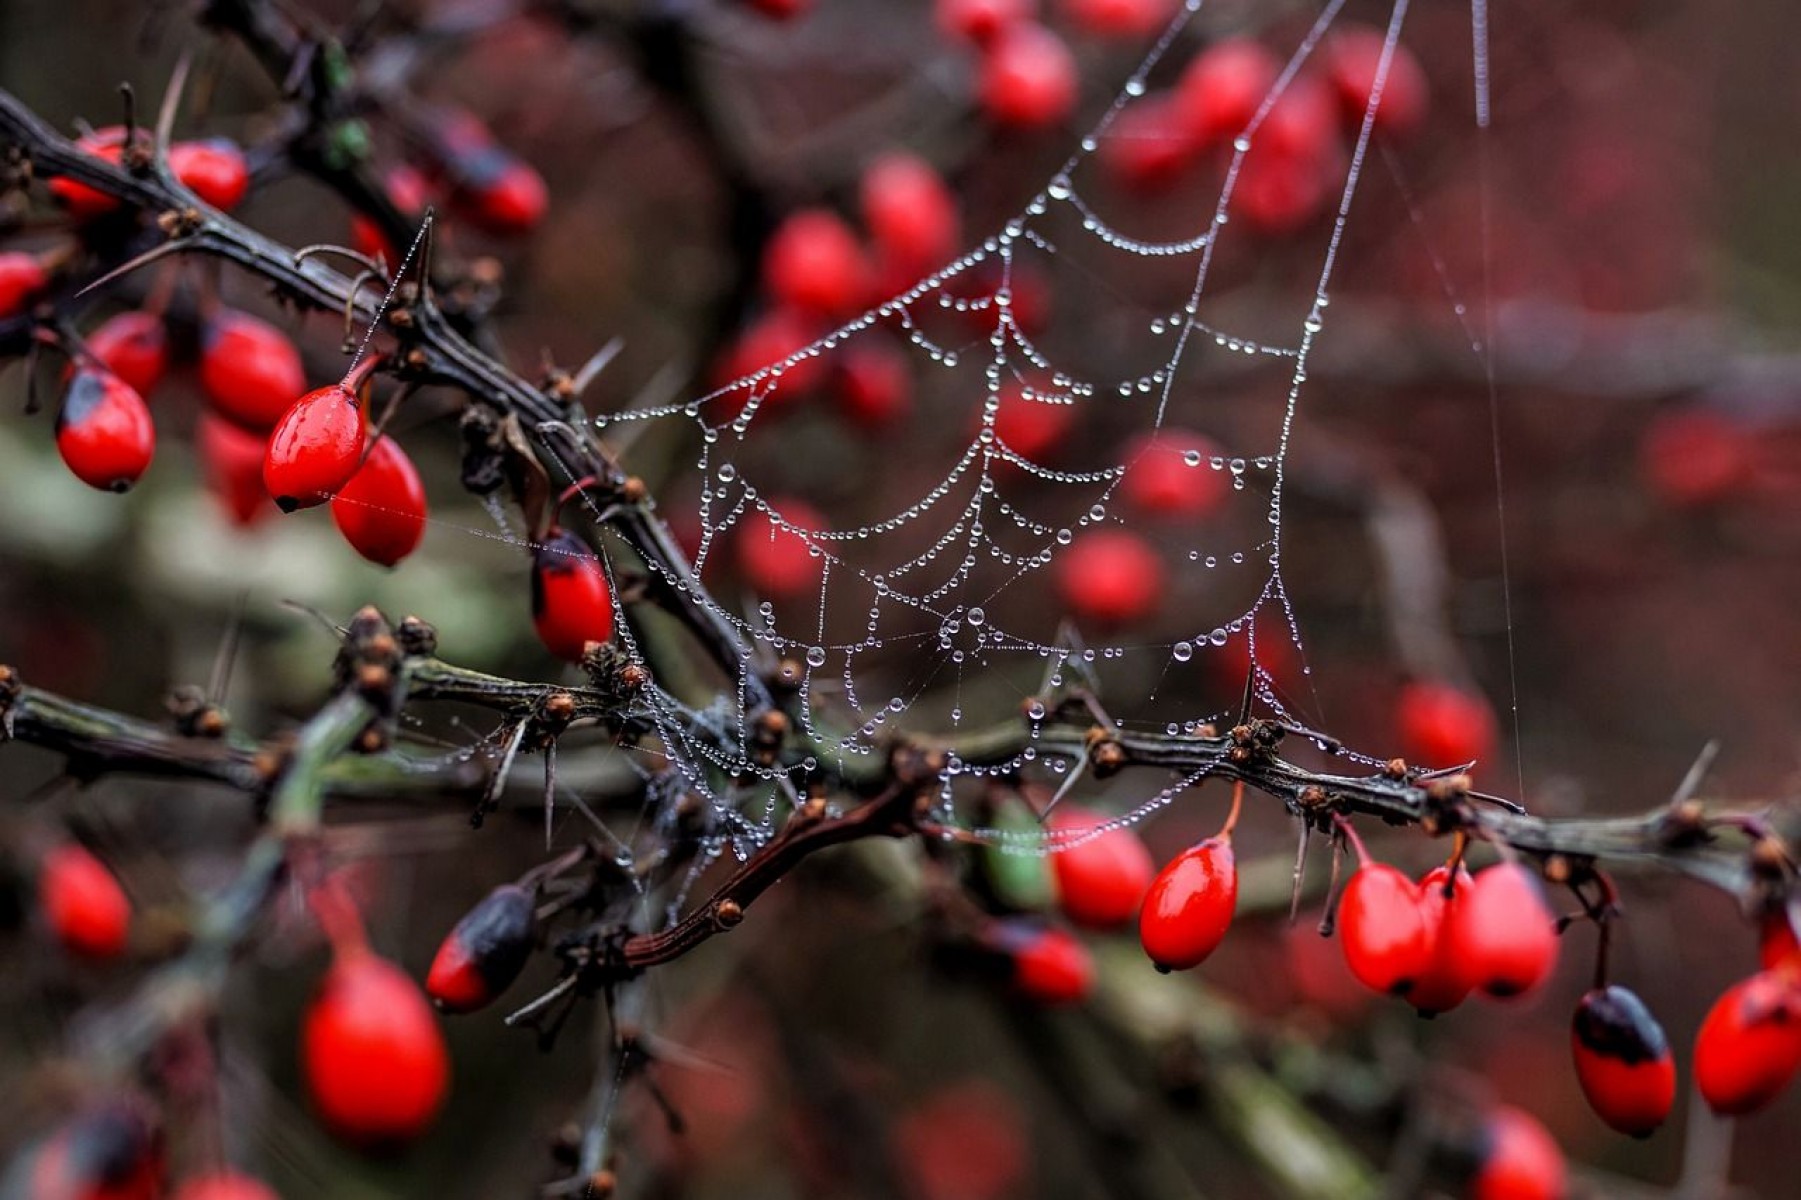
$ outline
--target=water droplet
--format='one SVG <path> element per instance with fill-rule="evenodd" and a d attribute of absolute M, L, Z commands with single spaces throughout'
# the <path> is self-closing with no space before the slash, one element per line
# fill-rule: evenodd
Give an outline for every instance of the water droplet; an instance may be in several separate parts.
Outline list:
<path fill-rule="evenodd" d="M 985 623 L 986 617 L 984 609 L 979 606 L 974 606 L 967 611 L 965 618 L 968 624 L 973 627 L 980 627 Z"/>
<path fill-rule="evenodd" d="M 807 649 L 806 660 L 809 665 L 816 668 L 823 666 L 826 660 L 826 652 L 823 646 L 814 646 Z"/>
<path fill-rule="evenodd" d="M 1187 662 L 1193 657 L 1193 645 L 1187 641 L 1178 641 L 1172 648 L 1172 657 L 1179 662 Z"/>
<path fill-rule="evenodd" d="M 1044 719 L 1046 712 L 1044 705 L 1038 700 L 1034 698 L 1027 704 L 1026 713 L 1029 719 L 1035 721 L 1040 721 Z"/>
<path fill-rule="evenodd" d="M 725 482 L 730 482 L 737 478 L 737 472 L 735 466 L 730 463 L 725 463 L 720 465 L 717 471 L 717 476 L 720 481 Z"/>

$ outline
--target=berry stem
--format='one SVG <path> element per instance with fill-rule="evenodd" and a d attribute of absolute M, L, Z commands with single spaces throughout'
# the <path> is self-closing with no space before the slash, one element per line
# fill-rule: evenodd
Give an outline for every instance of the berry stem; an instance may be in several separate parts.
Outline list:
<path fill-rule="evenodd" d="M 1222 840 L 1230 842 L 1242 809 L 1244 794 L 1244 784 L 1242 780 L 1234 782 L 1233 798 L 1229 813 L 1217 836 Z"/>

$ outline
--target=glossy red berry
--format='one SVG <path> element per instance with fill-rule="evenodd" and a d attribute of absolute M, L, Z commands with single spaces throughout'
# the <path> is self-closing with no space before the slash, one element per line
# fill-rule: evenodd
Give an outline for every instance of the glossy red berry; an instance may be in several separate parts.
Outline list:
<path fill-rule="evenodd" d="M 8 251 L 0 253 L 0 319 L 11 317 L 21 312 L 33 298 L 49 284 L 49 275 L 36 256 L 25 252 Z"/>
<path fill-rule="evenodd" d="M 395 965 L 360 948 L 340 955 L 325 977 L 306 1014 L 301 1037 L 302 1070 L 314 1105 L 326 1125 L 345 1139 L 361 1144 L 388 1144 L 413 1139 L 429 1125 L 445 1096 L 449 1075 L 448 1055 L 430 1006 L 412 980 Z"/>
<path fill-rule="evenodd" d="M 1030 20 L 1037 14 L 1038 0 L 935 0 L 935 19 L 940 30 L 949 35 L 983 47 L 990 45 L 1001 33 L 1016 24 Z"/>
<path fill-rule="evenodd" d="M 202 331 L 199 376 L 204 395 L 216 412 L 251 430 L 268 431 L 280 421 L 306 389 L 306 376 L 299 350 L 283 331 L 246 313 L 222 309 Z"/>
<path fill-rule="evenodd" d="M 1162 30 L 1168 25 L 1180 0 L 1063 0 L 1062 7 L 1068 19 L 1084 32 L 1100 37 L 1144 37 Z"/>
<path fill-rule="evenodd" d="M 1007 27 L 996 36 L 981 65 L 979 89 L 981 107 L 989 119 L 997 125 L 1018 129 L 1042 129 L 1059 124 L 1071 115 L 1079 95 L 1076 62 L 1061 37 L 1034 22 L 1018 22 Z"/>
<path fill-rule="evenodd" d="M 99 1106 L 72 1118 L 48 1137 L 31 1161 L 24 1191 L 16 1193 L 24 1200 L 157 1200 L 164 1195 L 165 1158 L 162 1134 L 139 1101 L 118 1101 Z"/>
<path fill-rule="evenodd" d="M 1446 766 L 1493 758 L 1497 737 L 1495 718 L 1487 702 L 1480 696 L 1450 684 L 1428 679 L 1407 683 L 1402 689 L 1396 707 L 1396 721 L 1403 750 L 1409 761 L 1432 766 Z"/>
<path fill-rule="evenodd" d="M 266 438 L 224 419 L 202 411 L 196 425 L 196 444 L 201 463 L 204 482 L 234 525 L 248 527 L 277 512 L 264 485 L 262 473 L 267 443 Z"/>
<path fill-rule="evenodd" d="M 1376 992 L 1405 996 L 1430 966 L 1433 948 L 1414 882 L 1396 868 L 1380 863 L 1365 863 L 1350 877 L 1338 906 L 1337 925 L 1347 965 L 1360 982 Z"/>
<path fill-rule="evenodd" d="M 345 539 L 362 557 L 384 566 L 394 566 L 417 548 L 425 532 L 427 502 L 423 484 L 410 458 L 394 439 L 385 435 L 374 442 L 357 472 L 331 499 L 332 518 Z"/>
<path fill-rule="evenodd" d="M 1141 942 L 1147 954 L 1160 970 L 1181 970 L 1196 966 L 1212 954 L 1224 939 L 1235 912 L 1238 886 L 1235 854 L 1230 836 L 1214 836 L 1184 851 L 1169 862 L 1155 878 L 1145 894 L 1139 922 Z"/>
<path fill-rule="evenodd" d="M 1672 1052 L 1660 1025 L 1635 993 L 1618 985 L 1591 990 L 1582 997 L 1575 1011 L 1572 1027 L 1572 1049 L 1578 1080 L 1590 1105 L 1606 1124 L 1618 1131 L 1636 1137 L 1647 1137 L 1667 1118 L 1675 1097 L 1676 1075 Z"/>
<path fill-rule="evenodd" d="M 1140 439 L 1129 448 L 1125 459 L 1126 471 L 1119 485 L 1119 497 L 1143 515 L 1200 520 L 1218 513 L 1229 501 L 1233 490 L 1229 473 L 1214 466 L 1225 461 L 1224 449 L 1204 435 L 1180 429 L 1167 428 Z"/>
<path fill-rule="evenodd" d="M 869 269 L 862 248 L 849 226 L 834 213 L 824 209 L 807 209 L 792 214 L 778 227 L 767 244 L 762 262 L 763 279 L 771 297 L 784 306 L 825 318 L 844 317 L 858 310 L 867 301 L 870 284 Z"/>
<path fill-rule="evenodd" d="M 1140 622 L 1156 612 L 1166 593 L 1166 573 L 1160 556 L 1142 537 L 1124 529 L 1097 529 L 1080 535 L 1053 560 L 1054 582 L 1066 610 L 1079 620 L 1105 628 Z"/>
<path fill-rule="evenodd" d="M 1761 967 L 1769 969 L 1797 962 L 1801 957 L 1801 939 L 1797 938 L 1793 923 L 1786 908 L 1768 912 L 1760 922 L 1759 954 Z"/>
<path fill-rule="evenodd" d="M 1440 865 L 1420 880 L 1417 890 L 1419 908 L 1432 951 L 1425 969 L 1407 992 L 1407 999 L 1422 1016 L 1433 1016 L 1456 1007 L 1466 999 L 1474 984 L 1472 964 L 1466 948 L 1458 936 L 1462 910 L 1467 904 L 1472 883 L 1471 875 L 1460 866 L 1452 883 L 1451 870 Z"/>
<path fill-rule="evenodd" d="M 164 322 L 158 314 L 137 310 L 129 310 L 113 315 L 85 336 L 88 351 L 110 371 L 125 382 L 143 398 L 147 398 L 164 377 L 168 362 L 168 340 Z"/>
<path fill-rule="evenodd" d="M 1483 1131 L 1479 1165 L 1470 1182 L 1469 1200 L 1563 1200 L 1567 1192 L 1567 1163 L 1553 1137 L 1537 1119 L 1522 1110 L 1508 1106 L 1497 1106 L 1489 1115 Z"/>
<path fill-rule="evenodd" d="M 1695 1083 L 1712 1110 L 1725 1115 L 1742 1115 L 1763 1108 L 1785 1088 L 1801 1067 L 1801 984 L 1790 970 L 1763 971 L 1733 985 L 1719 998 L 1702 1023 L 1694 1048 Z"/>
<path fill-rule="evenodd" d="M 458 1013 L 474 1011 L 487 1005 L 515 981 L 529 958 L 535 934 L 535 902 L 531 891 L 510 883 L 494 889 L 459 921 L 438 948 L 426 978 L 426 991 L 441 1010 Z"/>
<path fill-rule="evenodd" d="M 120 202 L 113 197 L 68 177 L 57 177 L 49 181 L 48 188 L 54 199 L 78 221 L 86 221 L 119 208 Z M 84 152 L 116 166 L 124 160 L 125 129 L 121 126 L 107 126 L 77 138 L 75 145 Z"/>
<path fill-rule="evenodd" d="M 168 153 L 168 163 L 175 176 L 207 204 L 221 211 L 231 211 L 242 200 L 249 187 L 249 167 L 243 152 L 236 144 L 225 138 L 210 138 L 205 140 L 177 143 L 171 146 Z"/>
<path fill-rule="evenodd" d="M 1011 963 L 1011 983 L 1017 993 L 1041 1006 L 1050 1007 L 1081 1003 L 1092 992 L 1095 970 L 1092 956 L 1081 940 L 1066 930 L 1034 921 L 1021 920 L 999 923 L 993 937 L 996 946 Z"/>
<path fill-rule="evenodd" d="M 571 532 L 554 526 L 534 552 L 532 575 L 532 607 L 534 627 L 543 645 L 554 657 L 579 663 L 589 642 L 607 643 L 613 637 L 614 609 L 612 593 L 604 571 L 593 551 Z"/>
<path fill-rule="evenodd" d="M 149 467 L 155 451 L 155 429 L 149 410 L 137 392 L 116 376 L 102 369 L 84 368 L 74 372 L 55 426 L 58 451 L 73 474 L 93 488 L 118 492 L 128 491 Z"/>
<path fill-rule="evenodd" d="M 1063 804 L 1047 822 L 1053 836 L 1050 858 L 1060 909 L 1075 925 L 1104 931 L 1122 926 L 1132 920 L 1155 874 L 1155 864 L 1140 837 L 1130 828 L 1121 827 L 1078 841 L 1081 835 L 1107 822 L 1105 816 Z"/>
<path fill-rule="evenodd" d="M 323 503 L 348 483 L 361 465 L 365 435 L 362 414 L 354 395 L 340 383 L 310 391 L 294 403 L 271 433 L 263 465 L 264 486 L 284 513 Z"/>
<path fill-rule="evenodd" d="M 174 1193 L 173 1200 L 279 1200 L 277 1193 L 263 1182 L 250 1176 L 229 1170 L 222 1170 L 190 1178 Z"/>
<path fill-rule="evenodd" d="M 1454 926 L 1449 933 L 1464 961 L 1474 987 L 1496 997 L 1514 997 L 1529 991 L 1547 976 L 1555 966 L 1559 942 L 1554 918 L 1536 874 L 1519 863 L 1502 863 L 1476 874 L 1455 909 Z"/>
<path fill-rule="evenodd" d="M 829 527 L 823 514 L 801 500 L 777 496 L 769 501 L 779 520 L 761 508 L 746 515 L 735 543 L 739 569 L 745 580 L 758 595 L 781 599 L 809 598 L 817 595 L 828 561 L 808 536 Z"/>
<path fill-rule="evenodd" d="M 860 187 L 861 217 L 883 260 L 904 275 L 917 275 L 942 264 L 955 253 L 961 231 L 956 201 L 940 173 L 925 160 L 908 152 L 891 152 L 874 161 L 863 174 Z"/>
<path fill-rule="evenodd" d="M 1235 138 L 1256 115 L 1281 71 L 1281 64 L 1271 51 L 1253 40 L 1238 38 L 1217 42 L 1196 56 L 1185 70 L 1177 86 L 1179 111 L 1197 145 L 1206 146 Z"/>
<path fill-rule="evenodd" d="M 38 899 L 50 930 L 68 950 L 88 958 L 102 959 L 117 957 L 127 946 L 132 907 L 116 877 L 91 853 L 79 845 L 67 842 L 52 849 L 43 859 L 38 880 Z"/>
<path fill-rule="evenodd" d="M 840 407 L 857 424 L 870 428 L 887 427 L 905 418 L 912 405 L 912 379 L 905 351 L 892 344 L 882 341 L 860 341 L 850 345 L 841 354 L 836 377 L 836 393 Z"/>
<path fill-rule="evenodd" d="M 1321 49 L 1326 74 L 1340 102 L 1344 122 L 1353 129 L 1360 127 L 1370 103 L 1387 36 L 1382 29 L 1342 22 L 1334 26 Z M 1396 43 L 1374 119 L 1374 129 L 1392 137 L 1403 137 L 1415 131 L 1424 120 L 1428 97 L 1427 79 L 1417 57 L 1404 44 Z"/>

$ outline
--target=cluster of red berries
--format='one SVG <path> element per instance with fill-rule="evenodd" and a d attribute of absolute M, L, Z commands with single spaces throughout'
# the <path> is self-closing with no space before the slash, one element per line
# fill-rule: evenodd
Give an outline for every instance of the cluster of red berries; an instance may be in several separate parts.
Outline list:
<path fill-rule="evenodd" d="M 248 163 L 240 148 L 225 138 L 171 143 L 167 160 L 169 171 L 183 186 L 208 205 L 221 211 L 232 211 L 247 194 L 250 181 Z M 84 134 L 75 145 L 86 153 L 116 166 L 126 163 L 128 151 L 147 163 L 150 152 L 148 131 L 138 129 L 129 146 L 127 130 L 122 126 L 109 126 Z M 69 178 L 53 178 L 48 185 L 51 195 L 76 221 L 88 221 L 120 210 L 119 200 Z"/>

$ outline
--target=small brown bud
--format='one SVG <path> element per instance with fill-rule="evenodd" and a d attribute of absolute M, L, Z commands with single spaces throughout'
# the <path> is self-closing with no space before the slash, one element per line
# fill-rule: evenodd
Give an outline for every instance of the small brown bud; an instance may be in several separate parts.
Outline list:
<path fill-rule="evenodd" d="M 619 488 L 620 498 L 626 503 L 635 505 L 643 502 L 648 496 L 648 488 L 642 479 L 636 476 L 628 476 L 621 484 Z"/>
<path fill-rule="evenodd" d="M 650 682 L 649 672 L 642 666 L 636 663 L 628 663 L 620 670 L 618 678 L 622 687 L 629 691 L 634 692 L 640 690 Z"/>
<path fill-rule="evenodd" d="M 557 690 L 546 697 L 542 705 L 542 716 L 547 722 L 559 725 L 565 725 L 574 718 L 576 710 L 576 702 L 574 696 L 567 691 Z"/>
<path fill-rule="evenodd" d="M 386 748 L 388 741 L 386 733 L 380 725 L 372 724 L 363 730 L 357 741 L 357 748 L 361 753 L 370 754 L 376 753 Z"/>
<path fill-rule="evenodd" d="M 1782 839 L 1770 833 L 1758 838 L 1751 847 L 1750 859 L 1753 872 L 1766 878 L 1779 878 L 1790 863 L 1790 858 Z"/>
<path fill-rule="evenodd" d="M 588 1179 L 585 1196 L 591 1200 L 607 1200 L 615 1194 L 617 1187 L 617 1180 L 614 1171 L 604 1168 L 594 1172 Z"/>
<path fill-rule="evenodd" d="M 1572 876 L 1572 866 L 1565 854 L 1553 853 L 1546 856 L 1543 866 L 1543 874 L 1547 881 L 1559 885 L 1567 883 Z"/>
<path fill-rule="evenodd" d="M 356 682 L 358 689 L 366 693 L 378 693 L 386 690 L 393 682 L 392 672 L 386 667 L 377 663 L 364 663 L 356 670 Z"/>
<path fill-rule="evenodd" d="M 437 649 L 437 633 L 434 627 L 422 619 L 414 615 L 407 615 L 400 623 L 397 631 L 400 644 L 407 654 L 427 656 L 435 654 Z"/>
<path fill-rule="evenodd" d="M 721 900 L 714 905 L 712 916 L 715 926 L 721 930 L 730 930 L 742 922 L 744 914 L 742 907 L 737 901 L 728 898 Z"/>
<path fill-rule="evenodd" d="M 209 705 L 194 718 L 193 727 L 195 735 L 203 738 L 216 739 L 223 736 L 229 728 L 229 723 L 224 713 L 216 707 Z"/>
<path fill-rule="evenodd" d="M 411 328 L 414 323 L 414 316 L 410 309 L 403 307 L 396 307 L 391 309 L 387 317 L 388 323 L 395 328 L 406 329 Z"/>
<path fill-rule="evenodd" d="M 1091 752 L 1091 762 L 1096 778 L 1103 778 L 1115 774 L 1126 765 L 1127 757 L 1123 747 L 1116 741 L 1108 740 L 1095 745 Z"/>
<path fill-rule="evenodd" d="M 1404 759 L 1397 757 L 1389 760 L 1384 766 L 1383 772 L 1386 777 L 1398 780 L 1406 778 L 1409 772 L 1409 767 Z"/>
<path fill-rule="evenodd" d="M 384 631 L 375 634 L 365 642 L 363 650 L 366 657 L 383 661 L 389 661 L 396 657 L 399 649 L 395 637 Z"/>

